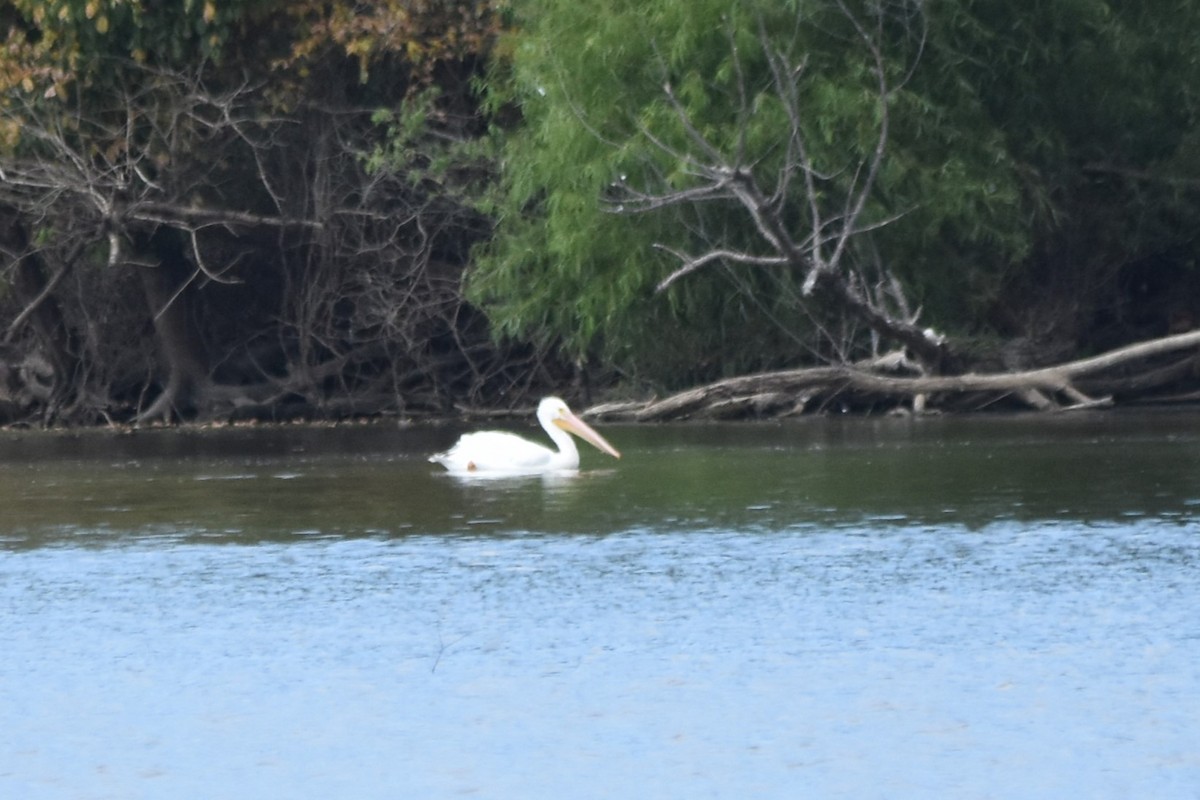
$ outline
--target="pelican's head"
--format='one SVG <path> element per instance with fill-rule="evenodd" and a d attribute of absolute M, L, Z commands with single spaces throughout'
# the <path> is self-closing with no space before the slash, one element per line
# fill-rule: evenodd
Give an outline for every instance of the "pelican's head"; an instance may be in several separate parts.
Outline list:
<path fill-rule="evenodd" d="M 600 450 L 616 458 L 620 458 L 620 453 L 598 433 L 572 412 L 563 400 L 557 397 L 547 397 L 540 402 L 537 414 L 539 422 L 548 430 L 553 426 L 573 434 L 588 442 Z"/>

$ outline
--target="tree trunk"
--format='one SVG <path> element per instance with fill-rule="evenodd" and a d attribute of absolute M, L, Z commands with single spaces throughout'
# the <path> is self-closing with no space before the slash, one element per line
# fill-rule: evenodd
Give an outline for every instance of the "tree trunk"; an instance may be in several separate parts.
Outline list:
<path fill-rule="evenodd" d="M 159 233 L 149 238 L 141 252 L 153 253 L 156 267 L 138 267 L 148 310 L 152 318 L 162 366 L 167 378 L 160 394 L 136 419 L 140 422 L 178 419 L 188 411 L 196 409 L 211 382 L 200 338 L 190 324 L 189 301 L 194 271 L 183 257 L 181 246 L 172 232 Z"/>
<path fill-rule="evenodd" d="M 73 378 L 79 373 L 78 348 L 53 292 L 57 284 L 73 266 L 74 256 L 62 264 L 52 278 L 47 278 L 48 271 L 40 253 L 30 251 L 27 233 L 14 213 L 0 214 L 0 246 L 16 255 L 11 274 L 12 288 L 23 309 L 10 325 L 3 338 L 5 345 L 13 343 L 27 324 L 35 346 L 23 348 L 19 354 L 17 370 L 21 377 L 20 391 L 43 406 L 43 421 L 49 421 L 61 407 L 69 402 L 74 389 Z"/>

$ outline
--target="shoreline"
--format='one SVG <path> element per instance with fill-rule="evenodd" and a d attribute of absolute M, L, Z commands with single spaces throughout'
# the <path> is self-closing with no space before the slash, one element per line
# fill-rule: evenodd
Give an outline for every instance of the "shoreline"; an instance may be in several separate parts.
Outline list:
<path fill-rule="evenodd" d="M 536 406 L 526 408 L 468 409 L 455 414 L 425 413 L 383 413 L 366 416 L 331 419 L 300 417 L 284 420 L 264 420 L 258 419 L 106 424 L 44 427 L 28 424 L 0 425 L 0 441 L 31 437 L 78 438 L 94 436 L 130 437 L 171 433 L 193 435 L 225 432 L 282 431 L 363 430 L 383 427 L 397 430 L 457 428 L 481 424 L 534 422 Z M 708 425 L 751 426 L 813 422 L 832 419 L 877 422 L 884 419 L 917 421 L 936 420 L 1061 418 L 1065 416 L 1116 417 L 1131 413 L 1165 415 L 1200 412 L 1200 399 L 1143 401 L 1098 407 L 1041 411 L 1024 408 L 989 408 L 977 410 L 928 410 L 917 414 L 910 409 L 894 408 L 882 411 L 837 410 L 811 411 L 805 413 L 725 416 L 700 415 L 671 419 L 640 419 L 632 412 L 653 402 L 602 403 L 582 408 L 578 416 L 605 425 L 640 427 Z"/>

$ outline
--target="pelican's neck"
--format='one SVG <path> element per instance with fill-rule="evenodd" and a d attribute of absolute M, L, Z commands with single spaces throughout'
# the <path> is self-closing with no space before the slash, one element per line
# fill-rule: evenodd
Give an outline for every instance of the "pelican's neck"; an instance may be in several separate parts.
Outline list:
<path fill-rule="evenodd" d="M 571 435 L 548 420 L 540 420 L 543 428 L 556 445 L 558 450 L 555 460 L 560 468 L 569 469 L 579 467 L 579 453 L 576 445 Z"/>

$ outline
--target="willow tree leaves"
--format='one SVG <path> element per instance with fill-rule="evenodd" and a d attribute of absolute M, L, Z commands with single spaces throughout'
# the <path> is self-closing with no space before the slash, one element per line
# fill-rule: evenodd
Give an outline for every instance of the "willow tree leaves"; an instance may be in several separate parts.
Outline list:
<path fill-rule="evenodd" d="M 1185 189 L 1196 184 L 1197 62 L 1192 56 L 1200 27 L 1200 10 L 1165 1 L 1118 8 L 1097 0 L 1025 5 L 979 0 L 904 3 L 726 0 L 650 0 L 596 4 L 530 0 L 516 4 L 516 31 L 494 79 L 494 103 L 519 107 L 523 124 L 507 134 L 502 187 L 493 202 L 500 230 L 472 274 L 469 289 L 504 334 L 558 340 L 579 357 L 590 353 L 656 381 L 679 383 L 726 373 L 815 359 L 836 360 L 861 353 L 862 335 L 801 296 L 795 273 L 725 264 L 655 294 L 656 284 L 677 264 L 668 253 L 718 246 L 744 251 L 757 233 L 716 204 L 628 217 L 610 203 L 614 183 L 674 189 L 686 187 L 699 141 L 741 157 L 759 175 L 769 176 L 783 156 L 787 125 L 772 88 L 765 52 L 785 53 L 795 66 L 804 135 L 833 192 L 851 178 L 877 134 L 883 101 L 890 121 L 886 158 L 865 212 L 867 220 L 892 221 L 858 240 L 856 258 L 867 275 L 873 262 L 896 274 L 929 323 L 964 336 L 1054 336 L 1084 347 L 1099 309 L 1119 303 L 1117 273 L 1132 263 L 1162 254 L 1185 259 L 1200 212 Z M 869 57 L 848 20 L 867 20 L 878 32 L 889 88 L 882 99 Z"/>

